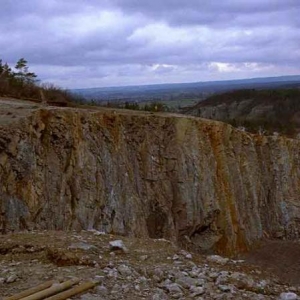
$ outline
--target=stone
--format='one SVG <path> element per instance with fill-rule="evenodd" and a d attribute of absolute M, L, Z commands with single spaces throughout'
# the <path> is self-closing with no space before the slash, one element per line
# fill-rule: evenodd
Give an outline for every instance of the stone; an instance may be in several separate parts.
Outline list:
<path fill-rule="evenodd" d="M 123 276 L 130 276 L 132 273 L 131 269 L 126 265 L 121 265 L 117 267 L 118 272 Z"/>
<path fill-rule="evenodd" d="M 179 284 L 175 283 L 171 283 L 169 284 L 168 284 L 165 286 L 169 293 L 172 293 L 170 294 L 175 293 L 175 294 L 178 293 L 182 293 L 182 288 Z"/>
<path fill-rule="evenodd" d="M 260 281 L 256 284 L 256 288 L 263 290 L 268 286 L 269 282 L 266 280 L 262 280 Z"/>
<path fill-rule="evenodd" d="M 164 280 L 164 273 L 162 269 L 160 268 L 155 268 L 153 271 L 153 278 L 155 278 L 155 281 L 159 282 L 163 280 Z"/>
<path fill-rule="evenodd" d="M 94 235 L 98 236 L 102 235 L 106 235 L 106 233 L 102 231 L 100 231 L 93 229 L 88 230 L 94 234 Z"/>
<path fill-rule="evenodd" d="M 193 278 L 197 278 L 199 274 L 199 273 L 200 272 L 193 270 L 189 272 L 189 276 Z"/>
<path fill-rule="evenodd" d="M 91 294 L 92 293 L 88 293 L 83 295 L 80 297 L 80 300 L 100 300 L 100 299 L 102 300 L 102 298 L 99 298 L 99 296 Z"/>
<path fill-rule="evenodd" d="M 172 280 L 168 279 L 164 280 L 160 285 L 161 287 L 165 287 L 173 283 Z"/>
<path fill-rule="evenodd" d="M 253 289 L 255 285 L 255 283 L 252 277 L 243 273 L 238 272 L 234 272 L 228 277 L 228 281 L 234 285 L 239 289 L 247 289 L 245 290 Z"/>
<path fill-rule="evenodd" d="M 231 260 L 232 263 L 236 264 L 240 264 L 245 262 L 245 260 Z"/>
<path fill-rule="evenodd" d="M 280 300 L 296 300 L 298 299 L 298 295 L 292 292 L 284 292 L 280 294 Z"/>
<path fill-rule="evenodd" d="M 121 250 L 126 253 L 128 252 L 128 250 L 125 245 L 123 241 L 121 240 L 113 240 L 115 241 L 110 241 L 109 244 L 111 250 Z"/>
<path fill-rule="evenodd" d="M 154 281 L 158 283 L 162 281 L 162 278 L 158 277 L 157 275 L 153 275 L 152 278 Z"/>
<path fill-rule="evenodd" d="M 218 278 L 219 277 L 219 273 L 217 272 L 210 272 L 208 275 L 208 277 L 214 280 Z"/>
<path fill-rule="evenodd" d="M 215 284 L 218 285 L 223 284 L 227 284 L 229 280 L 229 277 L 227 272 L 222 272 L 220 273 L 219 273 L 217 278 L 216 279 Z"/>
<path fill-rule="evenodd" d="M 141 261 L 146 261 L 148 259 L 148 255 L 142 255 L 140 258 Z"/>
<path fill-rule="evenodd" d="M 93 245 L 92 245 L 82 242 L 78 243 L 74 243 L 69 246 L 68 249 L 76 249 L 85 250 L 96 249 L 98 248 Z"/>
<path fill-rule="evenodd" d="M 187 289 L 188 289 L 192 286 L 195 285 L 199 284 L 198 283 L 197 279 L 192 278 L 188 276 L 182 276 L 178 278 L 176 278 L 175 282 L 179 285 Z"/>
<path fill-rule="evenodd" d="M 191 297 L 193 297 L 193 298 L 201 295 L 204 294 L 205 290 L 204 287 L 194 286 L 192 286 L 190 287 Z"/>
<path fill-rule="evenodd" d="M 218 285 L 218 289 L 223 292 L 231 292 L 231 287 L 227 285 Z"/>
<path fill-rule="evenodd" d="M 111 294 L 119 294 L 122 290 L 122 286 L 121 286 L 118 284 L 114 284 L 113 288 L 112 286 Z"/>
<path fill-rule="evenodd" d="M 123 294 L 124 293 L 126 293 L 130 292 L 131 288 L 131 284 L 126 284 L 122 285 Z"/>
<path fill-rule="evenodd" d="M 207 256 L 207 260 L 210 262 L 218 264 L 223 265 L 227 264 L 229 260 L 228 258 L 225 258 L 221 256 L 217 255 L 209 255 L 211 256 Z"/>
<path fill-rule="evenodd" d="M 180 255 L 184 256 L 186 259 L 192 259 L 192 255 L 188 252 L 184 250 L 181 250 L 180 253 Z"/>
<path fill-rule="evenodd" d="M 97 294 L 101 296 L 107 296 L 108 292 L 108 290 L 105 286 L 101 285 L 100 286 L 96 286 L 95 290 L 96 294 Z"/>
<path fill-rule="evenodd" d="M 152 295 L 152 300 L 167 300 L 169 299 L 166 293 L 161 289 L 156 289 L 154 292 L 153 297 Z"/>
<path fill-rule="evenodd" d="M 5 282 L 7 283 L 11 283 L 15 282 L 18 278 L 19 277 L 15 274 L 10 275 L 8 278 L 7 278 Z"/>
<path fill-rule="evenodd" d="M 192 255 L 189 253 L 184 257 L 187 259 L 192 259 Z"/>
<path fill-rule="evenodd" d="M 142 276 L 138 278 L 137 281 L 139 283 L 144 284 L 148 282 L 146 281 L 148 281 L 146 277 Z"/>
<path fill-rule="evenodd" d="M 117 269 L 110 269 L 112 270 L 108 270 L 107 277 L 112 278 L 117 278 L 118 277 L 118 273 Z"/>

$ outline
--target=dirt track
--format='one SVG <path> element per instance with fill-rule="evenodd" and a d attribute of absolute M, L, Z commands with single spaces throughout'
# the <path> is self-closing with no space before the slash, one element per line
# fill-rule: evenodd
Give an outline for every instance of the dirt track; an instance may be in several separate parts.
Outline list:
<path fill-rule="evenodd" d="M 0 125 L 3 124 L 9 124 L 24 117 L 26 117 L 34 110 L 41 106 L 40 105 L 36 103 L 33 102 L 20 100 L 16 99 L 6 98 L 0 97 Z"/>
<path fill-rule="evenodd" d="M 280 240 L 276 241 L 266 241 L 258 248 L 246 254 L 241 256 L 241 258 L 246 259 L 247 262 L 251 264 L 256 265 L 268 271 L 272 274 L 275 274 L 281 281 L 286 282 L 290 284 L 300 285 L 300 243 L 297 241 L 283 241 Z"/>

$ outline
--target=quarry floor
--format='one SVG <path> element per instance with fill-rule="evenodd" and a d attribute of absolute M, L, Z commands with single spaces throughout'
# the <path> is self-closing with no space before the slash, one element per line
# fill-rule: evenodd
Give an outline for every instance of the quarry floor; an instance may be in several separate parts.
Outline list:
<path fill-rule="evenodd" d="M 300 245 L 299 241 L 268 240 L 270 241 L 265 241 L 255 249 L 248 253 L 239 256 L 241 259 L 245 259 L 247 263 L 258 266 L 263 269 L 272 274 L 276 275 L 282 282 L 286 282 L 291 284 L 300 285 Z"/>
<path fill-rule="evenodd" d="M 58 280 L 65 281 L 74 277 L 78 278 L 82 281 L 93 280 L 98 281 L 98 288 L 72 298 L 85 300 L 94 299 L 262 299 L 277 299 L 281 292 L 292 291 L 299 294 L 300 290 L 300 244 L 295 242 L 279 241 L 267 241 L 258 248 L 233 260 L 229 259 L 219 261 L 204 255 L 186 252 L 168 241 L 161 239 L 140 239 L 116 236 L 94 231 L 68 232 L 51 231 L 33 231 L 0 236 L 0 296 L 6 297 L 35 286 L 49 280 Z M 178 283 L 177 278 L 179 273 L 190 278 L 201 278 L 202 286 L 205 291 L 201 297 L 197 297 L 190 292 L 192 288 L 183 284 L 184 288 L 181 294 L 177 295 L 170 291 L 169 286 Z M 111 250 L 108 242 L 121 239 L 129 251 Z M 235 274 L 244 274 L 243 280 L 237 280 Z M 230 291 L 223 291 L 223 286 L 230 287 Z"/>

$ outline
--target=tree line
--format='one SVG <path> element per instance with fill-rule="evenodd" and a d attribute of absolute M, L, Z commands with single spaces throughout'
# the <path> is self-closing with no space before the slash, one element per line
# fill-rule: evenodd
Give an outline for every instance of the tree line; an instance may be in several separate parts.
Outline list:
<path fill-rule="evenodd" d="M 260 90 L 252 89 L 248 89 L 232 91 L 221 94 L 214 95 L 194 106 L 198 109 L 198 114 L 201 118 L 201 109 L 207 107 L 215 107 L 216 112 L 219 108 L 220 111 L 227 107 L 227 110 L 235 109 L 235 117 L 231 118 L 229 113 L 224 110 L 224 114 L 220 113 L 218 120 L 229 123 L 233 126 L 243 128 L 247 131 L 254 133 L 263 133 L 269 135 L 276 133 L 277 134 L 282 134 L 291 137 L 296 137 L 300 131 L 300 88 L 280 88 L 276 89 L 264 89 Z M 230 105 L 236 103 L 235 107 Z M 241 106 L 239 106 L 240 103 L 245 103 Z"/>
<path fill-rule="evenodd" d="M 6 63 L 3 64 L 2 60 L 0 58 L 0 95 L 5 96 L 12 96 L 16 97 L 23 96 L 35 96 L 36 90 L 37 75 L 33 72 L 29 72 L 29 69 L 27 65 L 27 61 L 23 58 L 22 58 L 17 61 L 14 70 Z"/>
<path fill-rule="evenodd" d="M 74 101 L 76 96 L 73 95 L 67 91 L 60 88 L 52 84 L 40 84 L 38 77 L 34 72 L 29 71 L 28 61 L 24 58 L 20 58 L 17 62 L 14 67 L 10 67 L 8 63 L 3 63 L 2 59 L 0 59 L 0 96 L 5 97 L 11 97 L 16 98 L 36 101 L 41 102 L 46 102 L 51 104 L 58 105 L 67 106 L 70 102 Z"/>

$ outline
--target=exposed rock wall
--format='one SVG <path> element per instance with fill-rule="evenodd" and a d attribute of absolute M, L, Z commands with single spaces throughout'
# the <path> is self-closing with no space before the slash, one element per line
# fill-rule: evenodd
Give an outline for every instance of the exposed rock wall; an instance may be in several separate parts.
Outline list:
<path fill-rule="evenodd" d="M 286 138 L 255 136 L 239 131 L 224 123 L 188 117 L 164 114 L 147 114 L 122 111 L 95 111 L 47 108 L 34 111 L 28 117 L 12 123 L 8 126 L 0 125 L 0 179 L 1 223 L 8 231 L 30 228 L 66 230 L 71 229 L 95 229 L 118 234 L 164 238 L 189 243 L 203 250 L 211 249 L 228 254 L 246 250 L 258 240 L 265 236 L 280 236 L 297 237 L 300 226 L 300 142 Z"/>
<path fill-rule="evenodd" d="M 252 99 L 243 100 L 226 103 L 222 103 L 214 104 L 206 103 L 206 101 L 201 102 L 193 108 L 189 109 L 187 112 L 187 114 L 199 117 L 211 119 L 216 120 L 231 120 L 235 119 L 252 120 L 275 117 L 274 115 L 275 109 L 275 105 L 263 103 L 258 104 Z"/>

